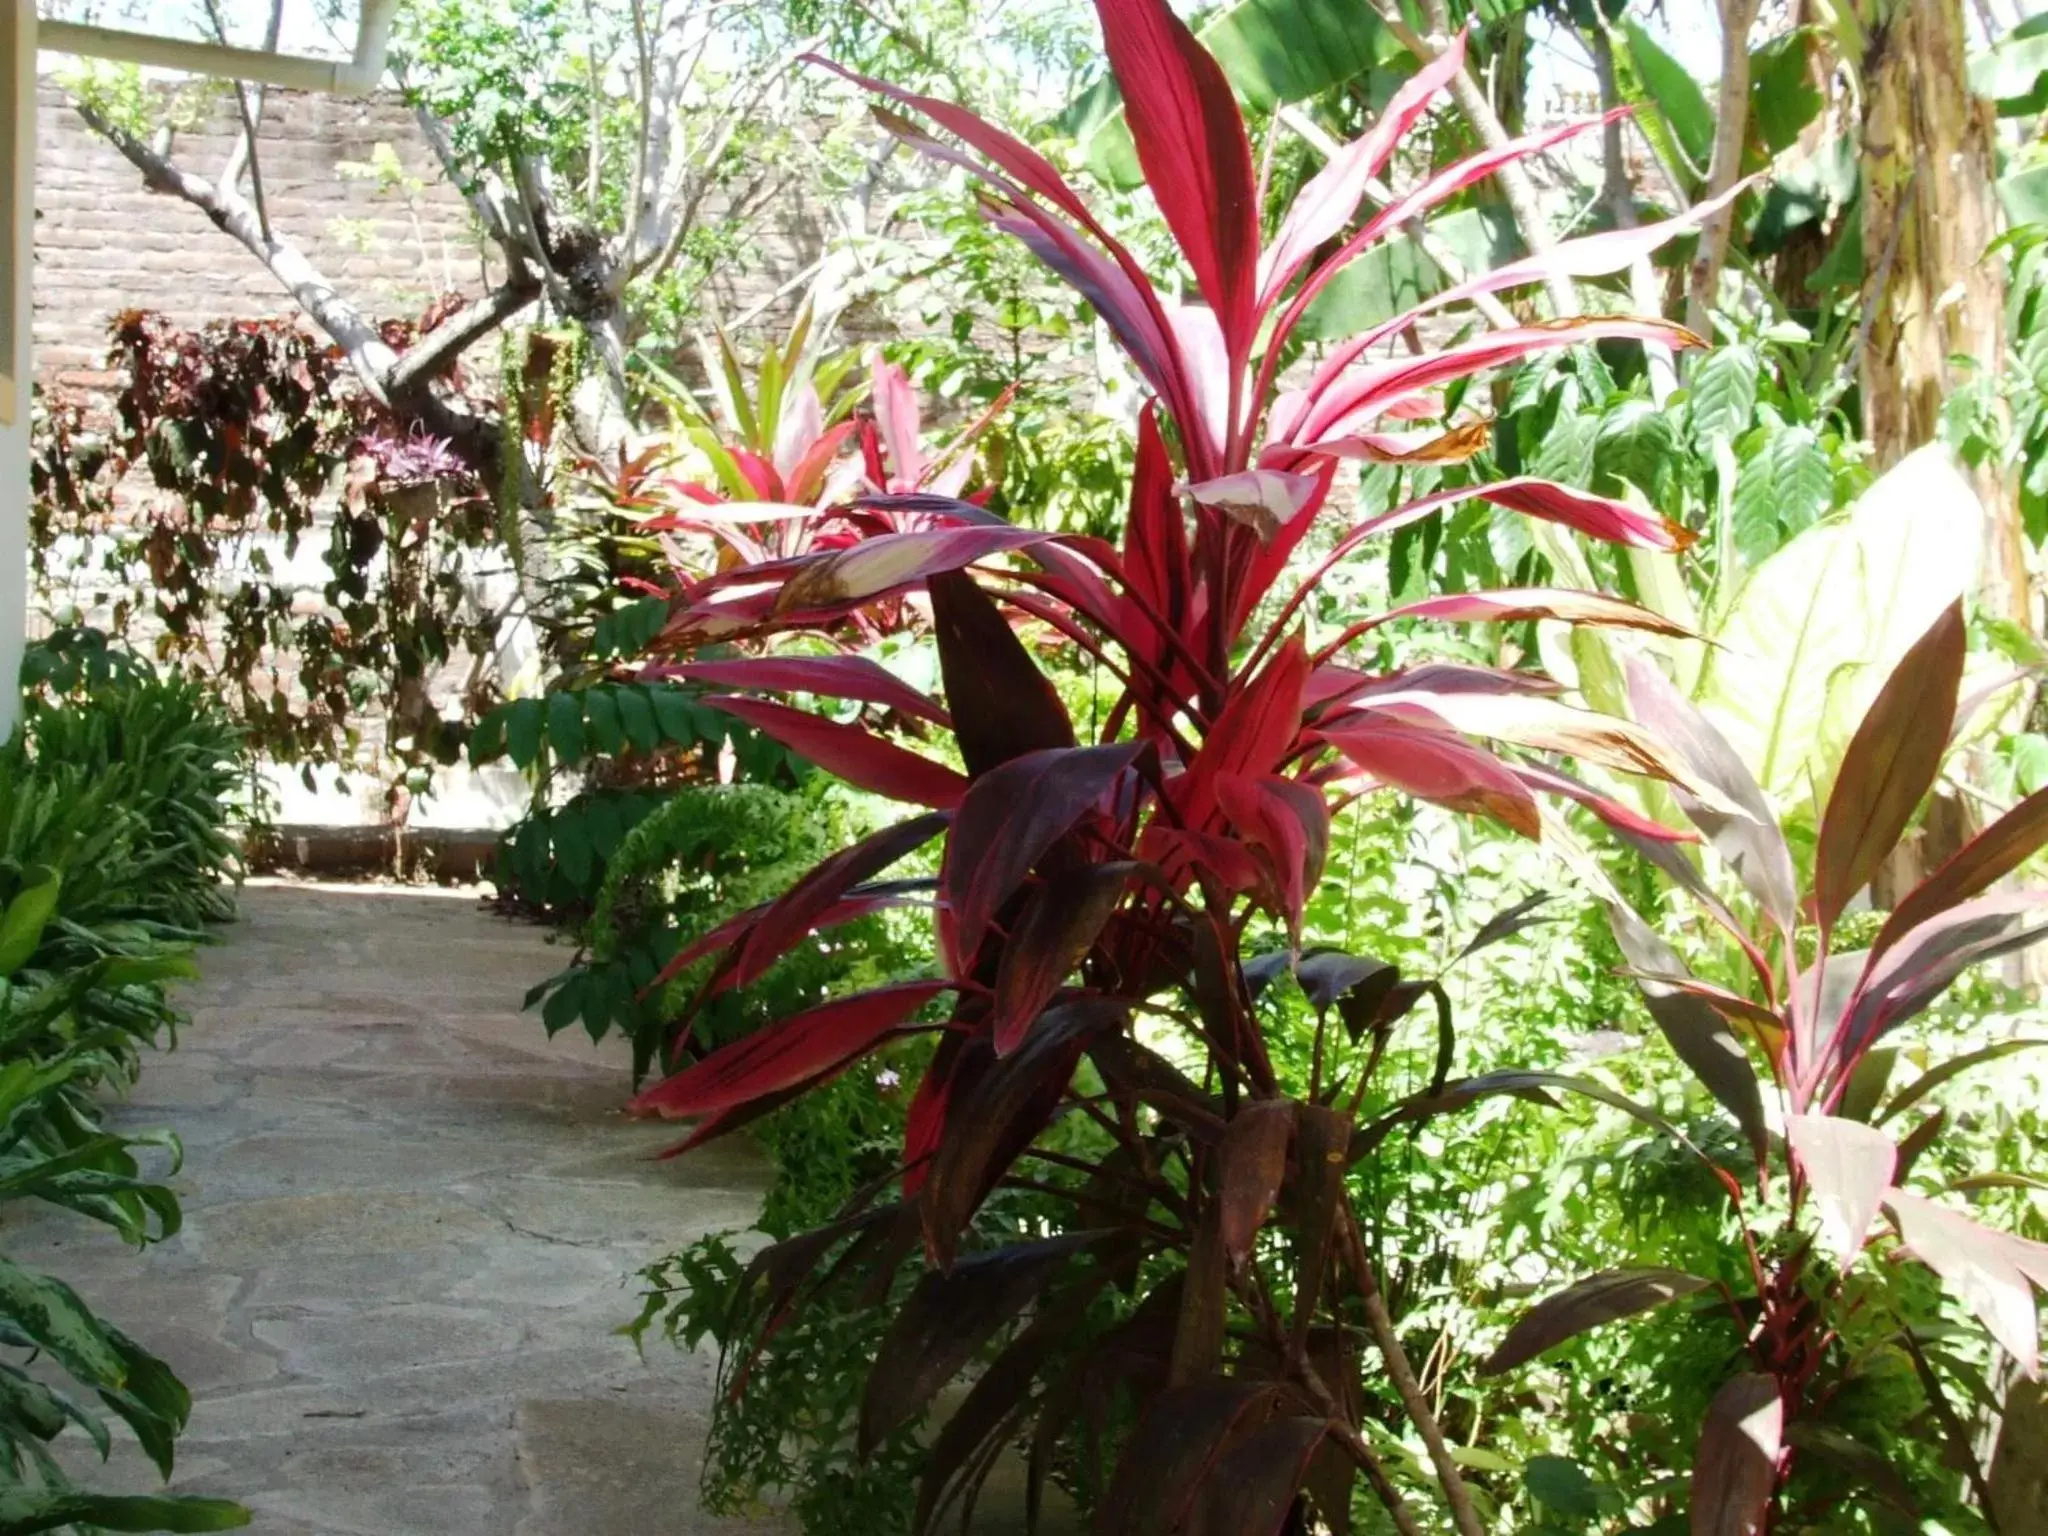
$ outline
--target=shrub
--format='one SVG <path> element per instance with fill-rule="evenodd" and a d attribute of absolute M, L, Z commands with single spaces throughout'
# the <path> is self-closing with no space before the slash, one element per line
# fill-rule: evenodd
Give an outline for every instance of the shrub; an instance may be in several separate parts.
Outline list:
<path fill-rule="evenodd" d="M 174 1234 L 180 1223 L 176 1195 L 144 1170 L 137 1152 L 153 1148 L 179 1158 L 174 1136 L 110 1134 L 100 1126 L 97 1092 L 132 1082 L 144 1044 L 159 1044 L 176 1023 L 164 985 L 193 973 L 187 941 L 202 921 L 227 914 L 219 880 L 234 868 L 221 800 L 240 774 L 237 734 L 181 680 L 165 678 L 87 635 L 31 649 L 25 671 L 31 690 L 20 729 L 0 753 L 0 1200 L 40 1199 L 106 1224 L 138 1246 Z M 0 1529 L 31 1532 L 74 1524 L 126 1530 L 211 1531 L 248 1524 L 248 1512 L 221 1499 L 102 1495 L 75 1488 L 45 1446 L 73 1425 L 105 1455 L 111 1444 L 102 1414 L 10 1358 L 0 1362 Z M 0 1343 L 47 1357 L 128 1427 L 167 1479 L 190 1395 L 166 1366 L 55 1278 L 25 1270 L 0 1255 Z"/>
<path fill-rule="evenodd" d="M 1359 522 L 1288 582 L 1341 459 L 1436 461 L 1471 457 L 1486 426 L 1453 420 L 1417 437 L 1384 427 L 1443 411 L 1431 390 L 1538 352 L 1598 337 L 1690 341 L 1663 321 L 1607 317 L 1524 327 L 1414 356 L 1361 364 L 1369 346 L 1414 324 L 1406 314 L 1339 348 L 1301 389 L 1278 388 L 1294 320 L 1343 264 L 1443 197 L 1575 130 L 1541 135 L 1442 172 L 1341 241 L 1369 181 L 1463 56 L 1423 70 L 1360 142 L 1339 151 L 1264 242 L 1248 143 L 1221 72 L 1162 2 L 1106 0 L 1098 8 L 1140 159 L 1204 303 L 1173 307 L 1041 156 L 958 108 L 865 81 L 965 141 L 971 155 L 878 108 L 891 132 L 982 177 L 990 217 L 1090 297 L 1156 396 L 1142 420 L 1123 546 L 1018 527 L 931 493 L 860 498 L 887 517 L 849 545 L 736 568 L 684 586 L 662 644 L 840 629 L 875 602 L 929 601 L 945 705 L 861 657 L 767 657 L 722 663 L 716 704 L 860 788 L 930 809 L 832 855 L 783 894 L 684 949 L 672 967 L 718 957 L 682 1022 L 817 934 L 900 903 L 903 889 L 876 877 L 941 837 L 933 974 L 830 1001 L 721 1048 L 640 1096 L 640 1111 L 698 1118 L 694 1146 L 830 1082 L 873 1050 L 912 1034 L 934 1041 L 906 1117 L 898 1200 L 877 1182 L 825 1226 L 765 1249 L 740 1277 L 744 1322 L 771 1341 L 795 1311 L 865 1270 L 873 1306 L 918 1245 L 930 1261 L 891 1309 L 858 1411 L 857 1447 L 883 1444 L 976 1357 L 989 1363 L 931 1447 L 916 1517 L 921 1530 L 975 1491 L 1004 1443 L 1029 1438 L 1034 1489 L 1057 1466 L 1110 1530 L 1145 1521 L 1276 1531 L 1291 1511 L 1347 1521 L 1358 1478 L 1401 1531 L 1419 1530 L 1413 1478 L 1382 1449 L 1389 1424 L 1414 1428 L 1461 1532 L 1482 1530 L 1475 1497 L 1399 1338 L 1346 1176 L 1413 1125 L 1500 1093 L 1598 1087 L 1552 1072 L 1454 1080 L 1451 1024 L 1430 978 L 1292 943 L 1326 862 L 1333 810 L 1377 784 L 1538 832 L 1537 791 L 1560 793 L 1650 838 L 1679 838 L 1544 765 L 1497 755 L 1473 736 L 1677 779 L 1681 767 L 1637 728 L 1560 705 L 1531 675 L 1439 664 L 1379 675 L 1347 664 L 1350 644 L 1396 620 L 1548 618 L 1664 629 L 1645 609 L 1591 592 L 1517 591 L 1424 599 L 1312 645 L 1296 621 L 1322 576 L 1367 540 L 1470 497 L 1639 548 L 1683 548 L 1687 533 L 1619 503 L 1530 478 L 1461 487 Z M 1010 613 L 1048 629 L 1117 680 L 1117 699 L 1086 746 Z M 1669 237 L 1670 226 L 1591 237 L 1461 285 L 1431 307 L 1546 275 L 1610 271 Z M 750 696 L 750 689 L 856 701 L 929 722 L 950 738 L 965 772 L 857 724 Z M 1423 1003 L 1446 1041 L 1421 1095 L 1399 1095 L 1378 1074 L 1399 1021 Z M 1264 993 L 1289 972 L 1316 1016 L 1304 1077 L 1273 1051 Z M 1382 1356 L 1385 1391 L 1368 1390 L 1360 1340 Z"/>

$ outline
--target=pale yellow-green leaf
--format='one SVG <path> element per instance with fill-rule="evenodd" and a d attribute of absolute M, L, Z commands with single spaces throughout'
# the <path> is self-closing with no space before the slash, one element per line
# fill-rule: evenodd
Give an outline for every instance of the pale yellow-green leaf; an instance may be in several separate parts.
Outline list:
<path fill-rule="evenodd" d="M 1703 671 L 1696 698 L 1785 813 L 1812 806 L 1826 793 L 1832 767 L 1893 666 L 1945 607 L 1975 587 L 1983 536 L 1983 512 L 1972 490 L 1941 449 L 1930 446 L 1911 455 L 1878 481 L 1846 514 L 1809 528 L 1759 565 L 1732 603 Z"/>

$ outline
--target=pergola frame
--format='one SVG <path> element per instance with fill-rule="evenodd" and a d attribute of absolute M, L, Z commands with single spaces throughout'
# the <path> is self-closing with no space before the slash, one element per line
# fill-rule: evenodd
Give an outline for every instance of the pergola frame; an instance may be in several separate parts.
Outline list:
<path fill-rule="evenodd" d="M 291 89 L 353 94 L 372 90 L 383 74 L 386 45 L 398 0 L 363 0 L 353 55 L 348 61 L 326 60 L 55 20 L 40 21 L 36 41 L 41 50 L 92 56 Z"/>

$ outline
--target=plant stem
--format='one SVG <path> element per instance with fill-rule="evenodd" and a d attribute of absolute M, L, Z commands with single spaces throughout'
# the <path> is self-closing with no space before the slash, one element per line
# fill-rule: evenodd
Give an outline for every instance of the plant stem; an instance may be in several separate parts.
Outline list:
<path fill-rule="evenodd" d="M 1470 1495 L 1450 1451 L 1449 1444 L 1401 1344 L 1350 1210 L 1340 1213 L 1346 1258 L 1354 1273 L 1369 1326 L 1409 1418 L 1426 1445 L 1460 1536 L 1485 1536 Z"/>

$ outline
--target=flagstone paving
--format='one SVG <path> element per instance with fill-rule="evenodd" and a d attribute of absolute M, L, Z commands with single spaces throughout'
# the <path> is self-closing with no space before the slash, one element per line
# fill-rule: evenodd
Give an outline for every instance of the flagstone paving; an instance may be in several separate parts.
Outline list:
<path fill-rule="evenodd" d="M 518 1005 L 525 989 L 563 961 L 539 930 L 496 919 L 465 896 L 388 888 L 253 884 L 183 1000 L 192 1016 L 176 1051 L 147 1060 L 135 1095 L 111 1117 L 122 1128 L 172 1127 L 184 1141 L 184 1231 L 140 1254 L 122 1248 L 104 1229 L 62 1213 L 36 1214 L 7 1232 L 11 1257 L 61 1276 L 178 1371 L 195 1395 L 174 1486 L 241 1498 L 267 1536 L 725 1536 L 784 1528 L 704 1516 L 694 1498 L 714 1362 L 651 1342 L 645 1359 L 612 1330 L 636 1312 L 635 1268 L 707 1231 L 748 1226 L 765 1186 L 759 1158 L 737 1142 L 666 1164 L 651 1159 L 675 1132 L 621 1119 L 626 1063 L 578 1034 L 550 1042 Z M 156 1482 L 138 1449 L 124 1443 L 95 1483 L 140 1489 Z"/>

